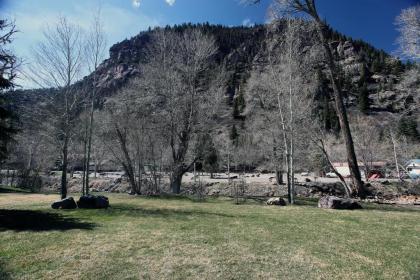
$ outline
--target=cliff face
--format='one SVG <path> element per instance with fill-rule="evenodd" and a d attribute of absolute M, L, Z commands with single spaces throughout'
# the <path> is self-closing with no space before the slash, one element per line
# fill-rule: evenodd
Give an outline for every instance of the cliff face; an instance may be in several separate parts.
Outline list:
<path fill-rule="evenodd" d="M 418 106 L 419 87 L 409 90 L 403 86 L 399 86 L 405 70 L 400 61 L 394 59 L 382 51 L 376 49 L 362 41 L 356 41 L 330 29 L 329 35 L 334 54 L 343 71 L 344 92 L 346 97 L 345 103 L 349 107 L 357 109 L 360 98 L 360 90 L 362 86 L 366 87 L 368 107 L 368 112 L 387 112 L 396 113 Z M 224 64 L 227 69 L 228 81 L 226 95 L 230 100 L 230 106 L 225 109 L 225 115 L 229 116 L 233 109 L 234 101 L 239 91 L 247 81 L 254 63 L 261 57 L 261 49 L 268 38 L 266 26 L 260 25 L 252 27 L 227 27 L 216 25 L 203 24 L 197 25 L 185 24 L 180 26 L 170 27 L 174 30 L 180 32 L 188 28 L 199 28 L 205 33 L 214 36 L 219 48 L 215 63 Z M 151 42 L 151 36 L 154 30 L 149 30 L 114 45 L 110 49 L 110 57 L 102 63 L 95 73 L 91 74 L 78 83 L 96 87 L 100 93 L 100 97 L 102 101 L 107 97 L 118 93 L 118 89 L 122 88 L 132 78 L 139 74 L 141 63 L 147 60 L 147 49 Z M 31 91 L 31 96 L 40 91 Z M 94 85 L 94 74 L 96 79 Z"/>
<path fill-rule="evenodd" d="M 361 41 L 356 41 L 331 30 L 330 38 L 334 53 L 345 74 L 344 80 L 347 106 L 356 107 L 359 99 L 359 90 L 362 83 L 366 84 L 369 101 L 369 110 L 376 111 L 398 112 L 413 106 L 416 102 L 413 93 L 405 92 L 407 90 L 394 86 L 400 82 L 404 67 L 401 62 L 392 58 L 382 51 L 375 49 L 371 46 Z M 229 78 L 226 95 L 233 99 L 237 88 L 246 82 L 254 61 L 266 39 L 266 29 L 263 25 L 249 28 L 241 27 L 228 27 L 208 25 L 193 25 L 187 24 L 173 27 L 177 31 L 181 31 L 186 28 L 198 28 L 214 36 L 219 46 L 218 63 L 224 63 L 227 67 Z M 146 59 L 146 51 L 151 40 L 152 31 L 146 31 L 128 40 L 121 41 L 110 48 L 110 58 L 104 61 L 95 74 L 97 78 L 97 86 L 104 96 L 112 95 L 130 79 L 139 73 L 140 63 Z M 92 74 L 84 80 L 88 82 L 92 80 Z"/>
<path fill-rule="evenodd" d="M 230 81 L 237 85 L 242 76 L 249 72 L 253 60 L 259 48 L 259 44 L 264 40 L 264 35 L 265 31 L 263 26 L 259 26 L 250 28 L 235 27 L 231 28 L 220 26 L 206 25 L 189 25 L 189 24 L 172 28 L 178 31 L 188 28 L 200 28 L 205 32 L 211 34 L 215 38 L 219 48 L 218 54 L 216 58 L 216 63 L 225 63 L 230 76 Z M 139 72 L 140 63 L 147 59 L 146 55 L 153 31 L 142 32 L 136 36 L 113 45 L 110 49 L 110 57 L 102 63 L 96 72 L 85 78 L 85 82 L 92 83 L 93 74 L 97 75 L 97 82 L 96 86 L 102 91 L 105 96 L 113 93 L 127 82 L 131 78 L 137 75 Z"/>

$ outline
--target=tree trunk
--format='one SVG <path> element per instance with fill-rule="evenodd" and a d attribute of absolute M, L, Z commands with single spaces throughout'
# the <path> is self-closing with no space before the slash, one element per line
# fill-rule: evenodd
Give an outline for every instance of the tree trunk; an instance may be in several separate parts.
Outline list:
<path fill-rule="evenodd" d="M 283 184 L 284 183 L 283 180 L 283 172 L 281 170 L 277 169 L 276 169 L 275 173 L 276 181 L 277 185 L 279 186 Z"/>
<path fill-rule="evenodd" d="M 182 179 L 184 172 L 182 167 L 176 167 L 173 171 L 171 175 L 171 188 L 173 193 L 175 194 L 179 194 L 180 192 L 181 187 Z"/>
<path fill-rule="evenodd" d="M 290 161 L 290 155 L 288 152 L 286 155 L 286 163 L 287 169 L 286 173 L 287 181 L 286 179 L 288 194 L 288 202 L 291 203 L 292 203 L 292 195 L 291 182 L 291 178 Z"/>
<path fill-rule="evenodd" d="M 194 183 L 196 183 L 196 163 L 194 163 L 194 172 L 193 170 Z"/>
<path fill-rule="evenodd" d="M 68 136 L 65 136 L 62 153 L 63 153 L 62 169 L 61 184 L 61 198 L 64 199 L 67 197 L 67 178 L 68 158 L 68 140 L 69 142 Z"/>
<path fill-rule="evenodd" d="M 88 130 L 87 121 L 85 121 L 85 129 L 83 143 L 83 166 L 82 185 L 82 195 L 85 195 L 86 193 L 86 186 L 85 188 L 86 179 L 85 181 L 87 171 L 86 170 L 86 162 L 87 144 Z M 85 109 L 86 111 L 86 107 L 85 105 Z"/>
<path fill-rule="evenodd" d="M 131 189 L 131 194 L 138 194 L 137 185 L 133 169 L 125 164 L 123 164 L 123 167 L 126 174 L 129 180 L 130 185 Z"/>
<path fill-rule="evenodd" d="M 333 90 L 335 105 L 341 129 L 344 139 L 346 147 L 347 157 L 349 167 L 353 183 L 357 193 L 361 197 L 365 197 L 365 190 L 364 185 L 362 181 L 354 148 L 354 145 L 350 129 L 349 123 L 345 106 L 344 107 L 343 97 L 337 76 L 338 70 L 336 66 L 332 52 L 326 38 L 325 31 L 327 27 L 322 21 L 319 17 L 316 17 L 317 27 L 317 31 L 321 41 L 326 54 L 327 64 L 329 72 Z"/>
<path fill-rule="evenodd" d="M 229 186 L 231 181 L 230 176 L 230 147 L 228 147 L 228 154 L 227 165 L 228 181 Z"/>
<path fill-rule="evenodd" d="M 290 204 L 294 204 L 295 200 L 295 191 L 294 168 L 294 158 L 293 149 L 294 149 L 293 145 L 293 141 L 291 138 L 291 145 L 290 164 L 290 175 L 291 179 L 290 186 Z"/>
<path fill-rule="evenodd" d="M 391 141 L 393 145 L 393 153 L 394 159 L 396 166 L 396 170 L 398 179 L 401 183 L 402 180 L 401 179 L 400 173 L 398 160 L 397 156 L 396 141 L 392 132 L 390 133 L 391 139 Z"/>
<path fill-rule="evenodd" d="M 86 194 L 89 194 L 89 183 L 90 163 L 91 154 L 92 138 L 93 129 L 94 113 L 94 99 L 95 95 L 94 90 L 94 88 L 91 97 L 91 104 L 89 120 L 89 127 L 87 141 L 87 147 L 86 166 L 86 176 L 85 180 L 86 180 L 85 186 L 86 190 Z"/>
<path fill-rule="evenodd" d="M 317 145 L 320 149 L 327 161 L 329 166 L 333 172 L 337 175 L 343 185 L 346 195 L 349 199 L 351 196 L 351 190 L 348 186 L 344 178 L 336 169 L 333 165 L 323 143 L 319 144 L 321 145 Z"/>

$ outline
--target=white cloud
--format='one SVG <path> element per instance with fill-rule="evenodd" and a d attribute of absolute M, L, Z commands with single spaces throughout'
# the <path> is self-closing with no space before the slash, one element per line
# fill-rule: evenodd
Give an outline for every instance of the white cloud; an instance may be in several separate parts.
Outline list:
<path fill-rule="evenodd" d="M 165 0 L 168 5 L 173 6 L 175 4 L 176 0 Z"/>
<path fill-rule="evenodd" d="M 132 3 L 133 7 L 138 8 L 140 7 L 140 0 L 132 0 Z"/>
<path fill-rule="evenodd" d="M 255 25 L 254 21 L 253 23 L 248 17 L 246 20 L 245 18 L 242 22 L 242 25 L 247 27 L 251 27 Z"/>
<path fill-rule="evenodd" d="M 94 3 L 81 0 L 75 0 L 65 13 L 55 7 L 28 7 L 23 4 L 15 7 L 12 14 L 16 21 L 17 27 L 20 32 L 16 34 L 12 47 L 16 55 L 25 61 L 25 65 L 21 66 L 23 71 L 27 64 L 31 63 L 31 49 L 40 41 L 44 39 L 42 32 L 47 25 L 54 26 L 57 20 L 60 15 L 66 16 L 70 22 L 78 24 L 83 30 L 89 28 L 91 24 L 92 14 L 97 7 Z M 104 30 L 106 34 L 108 43 L 108 48 L 112 45 L 118 42 L 135 35 L 149 27 L 153 27 L 161 25 L 163 20 L 161 17 L 151 17 L 141 12 L 141 10 L 137 11 L 106 3 L 101 6 L 101 16 L 104 26 Z M 33 87 L 32 83 L 23 77 L 19 82 L 23 87 Z M 6 12 L 0 11 L 0 17 Z"/>

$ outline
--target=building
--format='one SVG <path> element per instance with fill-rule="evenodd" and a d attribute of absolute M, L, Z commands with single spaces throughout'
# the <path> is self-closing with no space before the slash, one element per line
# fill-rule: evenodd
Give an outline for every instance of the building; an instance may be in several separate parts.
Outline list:
<path fill-rule="evenodd" d="M 420 179 L 420 159 L 412 159 L 407 163 L 406 168 L 408 174 L 410 178 L 415 179 Z"/>
<path fill-rule="evenodd" d="M 368 174 L 369 179 L 382 178 L 384 177 L 384 171 L 386 164 L 386 162 L 380 161 L 376 162 L 371 162 L 369 167 L 370 171 L 370 174 Z M 339 173 L 345 178 L 350 177 L 350 170 L 347 162 L 335 162 L 334 161 L 333 166 L 337 171 Z M 366 177 L 364 165 L 363 163 L 359 162 L 358 165 L 360 172 L 362 177 Z"/>

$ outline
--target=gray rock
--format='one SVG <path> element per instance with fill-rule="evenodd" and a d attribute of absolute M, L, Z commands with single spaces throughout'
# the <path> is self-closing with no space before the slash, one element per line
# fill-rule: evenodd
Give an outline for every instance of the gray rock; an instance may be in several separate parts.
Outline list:
<path fill-rule="evenodd" d="M 318 203 L 318 207 L 320 208 L 331 209 L 348 209 L 346 210 L 362 209 L 362 207 L 360 203 L 354 200 L 350 199 L 346 199 L 333 196 L 323 196 L 325 197 L 321 197 Z"/>
<path fill-rule="evenodd" d="M 282 198 L 278 198 L 278 197 L 276 198 L 271 198 L 267 200 L 266 204 L 269 205 L 286 206 L 286 201 Z"/>
<path fill-rule="evenodd" d="M 77 207 L 76 203 L 73 198 L 74 197 L 69 197 L 62 200 L 52 203 L 51 207 L 54 209 L 76 209 Z"/>
<path fill-rule="evenodd" d="M 104 196 L 85 195 L 81 197 L 77 203 L 78 208 L 90 209 L 105 209 L 109 207 L 109 202 L 108 198 Z"/>

